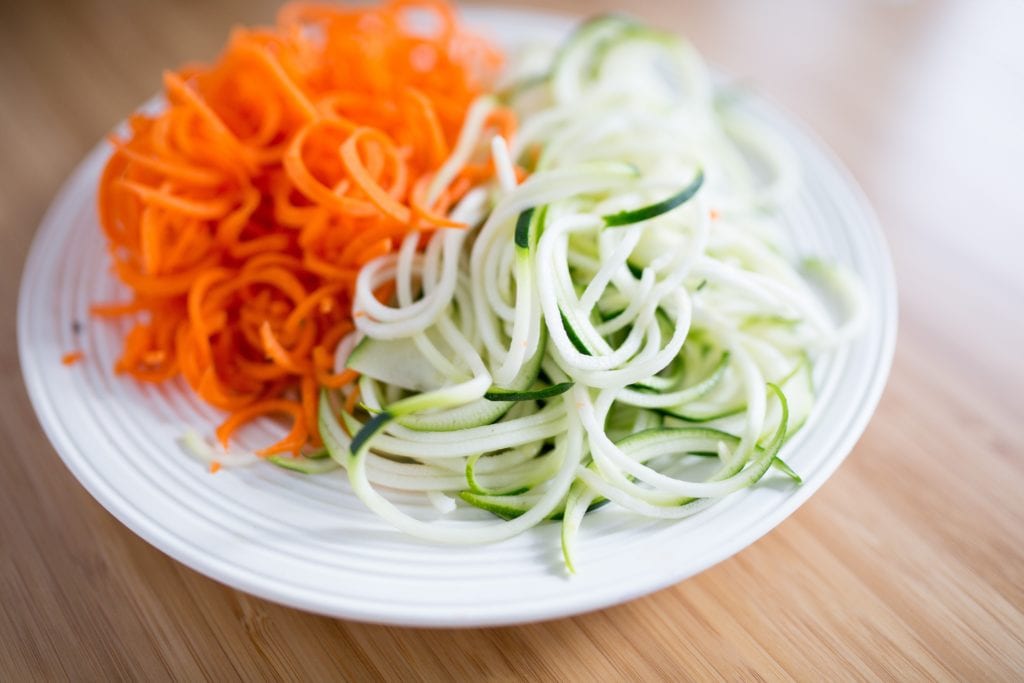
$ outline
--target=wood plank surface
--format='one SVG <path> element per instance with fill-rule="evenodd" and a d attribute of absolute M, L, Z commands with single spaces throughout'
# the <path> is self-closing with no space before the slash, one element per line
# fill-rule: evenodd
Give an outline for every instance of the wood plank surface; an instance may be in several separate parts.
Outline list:
<path fill-rule="evenodd" d="M 63 178 L 111 125 L 157 89 L 161 68 L 215 55 L 232 24 L 268 21 L 276 8 L 269 1 L 0 2 L 0 457 L 0 680 L 319 680 L 323 679 L 464 680 L 771 679 L 1024 680 L 1024 268 L 1024 39 L 1024 4 L 1010 1 L 815 1 L 629 2 L 631 12 L 688 35 L 709 59 L 809 123 L 850 167 L 880 214 L 893 251 L 900 287 L 900 334 L 891 380 L 875 418 L 846 464 L 799 512 L 754 546 L 696 578 L 629 604 L 580 617 L 520 627 L 450 631 L 369 626 L 313 616 L 248 596 L 202 577 L 145 544 L 96 504 L 65 469 L 36 422 L 20 376 L 15 340 L 15 307 L 20 272 L 38 221 Z M 538 5 L 580 13 L 616 7 L 612 2 L 557 1 Z"/>

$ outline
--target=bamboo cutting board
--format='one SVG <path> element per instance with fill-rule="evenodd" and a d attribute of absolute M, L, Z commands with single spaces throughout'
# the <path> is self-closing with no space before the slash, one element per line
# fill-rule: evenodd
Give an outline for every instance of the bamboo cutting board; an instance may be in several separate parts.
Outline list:
<path fill-rule="evenodd" d="M 985 3 L 787 0 L 780 2 L 630 3 L 630 12 L 688 35 L 709 60 L 806 121 L 849 166 L 876 206 L 892 247 L 900 286 L 900 336 L 890 385 L 865 436 L 838 473 L 794 516 L 754 546 L 694 579 L 626 605 L 571 619 L 527 626 L 465 631 L 432 631 L 361 625 L 307 615 L 223 587 L 178 564 L 142 542 L 95 503 L 62 465 L 35 421 L 18 369 L 13 321 L 19 274 L 36 225 L 63 177 L 111 124 L 156 90 L 161 68 L 215 55 L 232 24 L 268 21 L 274 3 L 227 0 L 217 3 L 68 1 L 0 5 L 0 403 L 0 608 L 0 680 L 53 679 L 543 679 L 1024 679 L 1024 354 L 1024 275 L 1018 263 L 1023 247 L 1024 117 L 1024 6 L 1004 0 Z M 545 3 L 577 14 L 615 8 L 611 2 Z"/>

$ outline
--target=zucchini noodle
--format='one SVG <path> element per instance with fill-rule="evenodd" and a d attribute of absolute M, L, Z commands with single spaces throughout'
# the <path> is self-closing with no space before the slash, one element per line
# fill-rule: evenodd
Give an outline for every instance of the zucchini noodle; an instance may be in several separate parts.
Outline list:
<path fill-rule="evenodd" d="M 354 308 L 357 331 L 339 345 L 337 368 L 361 372 L 357 403 L 353 387 L 320 396 L 320 426 L 328 452 L 365 505 L 397 528 L 424 540 L 466 544 L 501 541 L 550 519 L 562 520 L 562 553 L 571 572 L 585 514 L 603 504 L 656 519 L 685 518 L 760 480 L 771 467 L 800 482 L 778 453 L 812 410 L 814 361 L 855 336 L 866 313 L 856 277 L 815 260 L 802 265 L 789 258 L 777 211 L 800 187 L 799 166 L 783 140 L 738 112 L 716 107 L 707 70 L 694 50 L 682 41 L 618 17 L 601 17 L 583 25 L 549 57 L 547 76 L 510 73 L 500 99 L 523 121 L 516 139 L 486 136 L 485 120 L 499 99 L 485 96 L 472 105 L 455 149 L 428 189 L 429 205 L 467 163 L 490 159 L 497 179 L 468 193 L 451 217 L 472 227 L 409 235 L 396 253 L 378 258 L 359 273 Z M 389 501 L 385 488 L 422 492 L 444 519 L 419 519 Z M 826 285 L 842 304 L 844 319 L 835 320 L 815 283 Z M 395 293 L 388 302 L 376 299 L 374 292 L 391 282 Z M 464 513 L 474 506 L 500 518 L 489 522 Z"/>

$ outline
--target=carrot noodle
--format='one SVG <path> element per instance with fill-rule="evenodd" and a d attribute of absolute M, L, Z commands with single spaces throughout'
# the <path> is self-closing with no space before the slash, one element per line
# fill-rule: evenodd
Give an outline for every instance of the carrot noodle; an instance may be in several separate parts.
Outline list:
<path fill-rule="evenodd" d="M 84 353 L 80 349 L 63 354 L 61 360 L 62 364 L 68 366 L 73 365 L 84 359 Z"/>
<path fill-rule="evenodd" d="M 427 206 L 426 189 L 453 148 L 468 107 L 488 87 L 501 65 L 501 55 L 489 43 L 465 31 L 445 0 L 392 0 L 379 6 L 351 8 L 302 3 L 286 4 L 272 28 L 235 28 L 217 61 L 164 73 L 165 110 L 154 116 L 132 114 L 125 137 L 111 136 L 112 151 L 98 188 L 98 209 L 116 276 L 132 290 L 130 300 L 92 306 L 97 318 L 134 317 L 114 370 L 151 383 L 181 376 L 204 401 L 229 413 L 216 434 L 225 447 L 237 428 L 268 414 L 290 418 L 291 430 L 282 440 L 258 452 L 267 455 L 320 444 L 315 408 L 320 387 L 340 389 L 358 378 L 353 371 L 334 372 L 333 359 L 337 343 L 353 329 L 351 308 L 358 270 L 372 258 L 395 251 L 408 233 L 465 226 L 446 217 L 449 210 L 471 186 L 494 176 L 491 164 L 470 164 Z M 508 138 L 515 132 L 516 120 L 508 109 L 492 112 L 489 124 Z M 63 356 L 67 365 L 82 359 L 77 351 Z M 417 28 L 417 19 L 429 18 L 429 31 Z"/>

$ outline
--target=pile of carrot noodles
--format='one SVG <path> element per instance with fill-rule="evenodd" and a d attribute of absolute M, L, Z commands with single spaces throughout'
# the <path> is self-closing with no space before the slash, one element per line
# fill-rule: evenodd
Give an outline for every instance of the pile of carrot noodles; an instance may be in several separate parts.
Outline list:
<path fill-rule="evenodd" d="M 141 381 L 160 382 L 181 376 L 204 401 L 229 413 L 216 432 L 224 446 L 234 431 L 254 418 L 272 414 L 290 419 L 291 429 L 283 439 L 258 451 L 262 456 L 319 445 L 315 403 L 319 387 L 339 388 L 355 379 L 354 372 L 334 372 L 334 351 L 340 340 L 353 329 L 351 306 L 359 267 L 397 248 L 406 234 L 459 226 L 445 215 L 467 190 L 493 174 L 490 164 L 468 164 L 428 205 L 426 189 L 449 154 L 471 101 L 485 91 L 501 65 L 501 55 L 489 43 L 461 28 L 450 6 L 439 0 L 398 0 L 374 7 L 345 8 L 325 5 L 288 4 L 272 28 L 236 29 L 216 62 L 164 73 L 166 107 L 156 116 L 136 114 L 129 119 L 127 135 L 111 137 L 113 152 L 98 187 L 99 212 L 116 275 L 132 292 L 126 301 L 93 306 L 95 316 L 133 316 L 116 369 Z M 499 108 L 490 124 L 508 137 L 515 118 Z"/>

